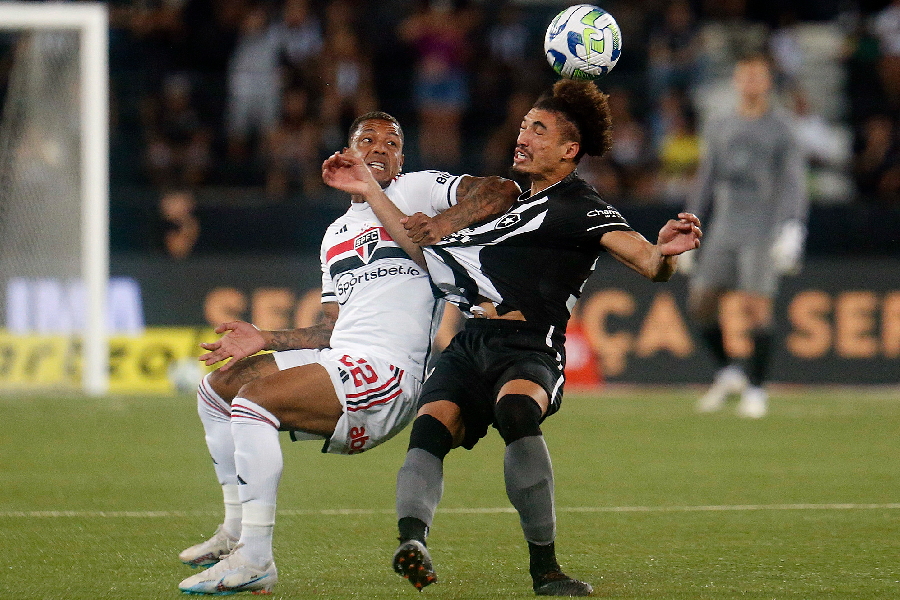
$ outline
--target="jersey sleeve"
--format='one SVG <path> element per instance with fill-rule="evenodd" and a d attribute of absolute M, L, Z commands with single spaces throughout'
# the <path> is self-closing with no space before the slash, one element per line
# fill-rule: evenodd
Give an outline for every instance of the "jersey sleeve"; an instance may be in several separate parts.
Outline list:
<path fill-rule="evenodd" d="M 402 175 L 396 182 L 396 193 L 388 194 L 391 199 L 400 210 L 408 215 L 420 212 L 432 217 L 446 210 L 457 203 L 457 189 L 460 182 L 465 175 L 452 175 L 446 172 L 434 171 L 421 171 Z"/>
<path fill-rule="evenodd" d="M 331 277 L 327 262 L 327 253 L 328 249 L 326 243 L 328 237 L 327 232 L 320 247 L 320 260 L 322 276 L 321 295 L 321 301 L 323 304 L 338 301 L 333 281 Z M 331 227 L 328 231 L 330 234 Z"/>

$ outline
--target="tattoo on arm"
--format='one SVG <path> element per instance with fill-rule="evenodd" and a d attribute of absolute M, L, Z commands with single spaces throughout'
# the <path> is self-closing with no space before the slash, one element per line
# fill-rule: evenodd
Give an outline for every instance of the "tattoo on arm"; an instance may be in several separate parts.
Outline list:
<path fill-rule="evenodd" d="M 325 348 L 330 345 L 330 339 L 337 317 L 337 310 L 331 310 L 325 309 L 323 321 L 309 327 L 297 329 L 272 331 L 271 342 L 266 349 L 274 351 L 281 351 L 295 349 L 314 349 Z"/>
<path fill-rule="evenodd" d="M 500 215 L 511 207 L 518 195 L 518 188 L 513 181 L 497 177 L 478 178 L 472 177 L 464 177 L 458 185 L 457 190 L 458 203 L 439 215 L 450 224 L 454 232 L 464 228 Z"/>

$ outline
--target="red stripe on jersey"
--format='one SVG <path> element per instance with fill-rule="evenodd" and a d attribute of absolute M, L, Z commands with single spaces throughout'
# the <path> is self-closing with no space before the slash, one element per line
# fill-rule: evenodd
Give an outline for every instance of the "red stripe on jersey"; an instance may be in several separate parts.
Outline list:
<path fill-rule="evenodd" d="M 349 406 L 345 407 L 348 412 L 355 412 L 360 410 L 364 410 L 370 407 L 386 403 L 392 400 L 398 396 L 402 393 L 402 389 L 398 389 L 389 396 L 372 402 L 368 404 L 354 407 Z"/>
<path fill-rule="evenodd" d="M 352 239 L 347 240 L 329 248 L 326 253 L 326 261 L 330 261 L 334 256 L 354 250 L 354 242 L 357 237 L 364 235 L 370 231 L 375 230 L 379 231 L 379 237 L 381 241 L 393 241 L 392 237 L 387 232 L 383 227 L 373 227 L 359 234 Z"/>
<path fill-rule="evenodd" d="M 326 256 L 326 260 L 329 261 L 335 256 L 339 254 L 353 250 L 354 246 L 354 241 L 355 240 L 351 239 L 344 242 L 338 244 L 332 247 L 327 251 Z"/>
<path fill-rule="evenodd" d="M 345 395 L 348 399 L 360 397 L 375 393 L 380 391 L 386 388 L 395 383 L 395 377 L 393 374 L 384 384 L 378 387 L 373 389 L 369 389 L 363 392 L 348 394 Z M 402 376 L 402 370 L 401 373 Z"/>

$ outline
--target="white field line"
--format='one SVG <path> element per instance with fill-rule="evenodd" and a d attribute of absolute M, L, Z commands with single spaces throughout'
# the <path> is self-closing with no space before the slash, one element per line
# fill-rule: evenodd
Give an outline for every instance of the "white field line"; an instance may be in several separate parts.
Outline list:
<path fill-rule="evenodd" d="M 900 509 L 900 503 L 863 504 L 853 503 L 835 503 L 823 504 L 801 503 L 799 504 L 768 504 L 679 506 L 557 507 L 557 512 L 566 513 L 649 513 L 775 511 L 792 510 L 796 511 L 895 510 Z M 0 511 L 0 518 L 162 518 L 197 517 L 219 515 L 222 511 L 63 511 Z M 288 509 L 277 511 L 281 516 L 359 516 L 392 515 L 396 512 L 392 509 L 347 508 L 343 509 Z M 491 514 L 514 513 L 513 507 L 487 507 L 485 508 L 455 508 L 439 509 L 441 513 L 466 515 L 477 514 Z"/>

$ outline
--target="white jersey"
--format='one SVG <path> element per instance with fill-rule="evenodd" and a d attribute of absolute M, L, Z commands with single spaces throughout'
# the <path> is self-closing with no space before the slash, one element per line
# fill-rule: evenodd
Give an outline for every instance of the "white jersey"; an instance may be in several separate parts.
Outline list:
<path fill-rule="evenodd" d="M 440 321 L 444 303 L 435 301 L 428 274 L 411 259 L 387 233 L 367 203 L 352 203 L 349 210 L 327 228 L 321 247 L 322 286 L 322 302 L 340 302 L 340 313 L 331 336 L 331 348 L 375 354 L 388 359 L 418 379 L 422 380 L 431 343 Z M 456 190 L 461 177 L 435 171 L 424 171 L 397 176 L 384 192 L 404 214 L 423 213 L 432 217 L 456 203 Z"/>

